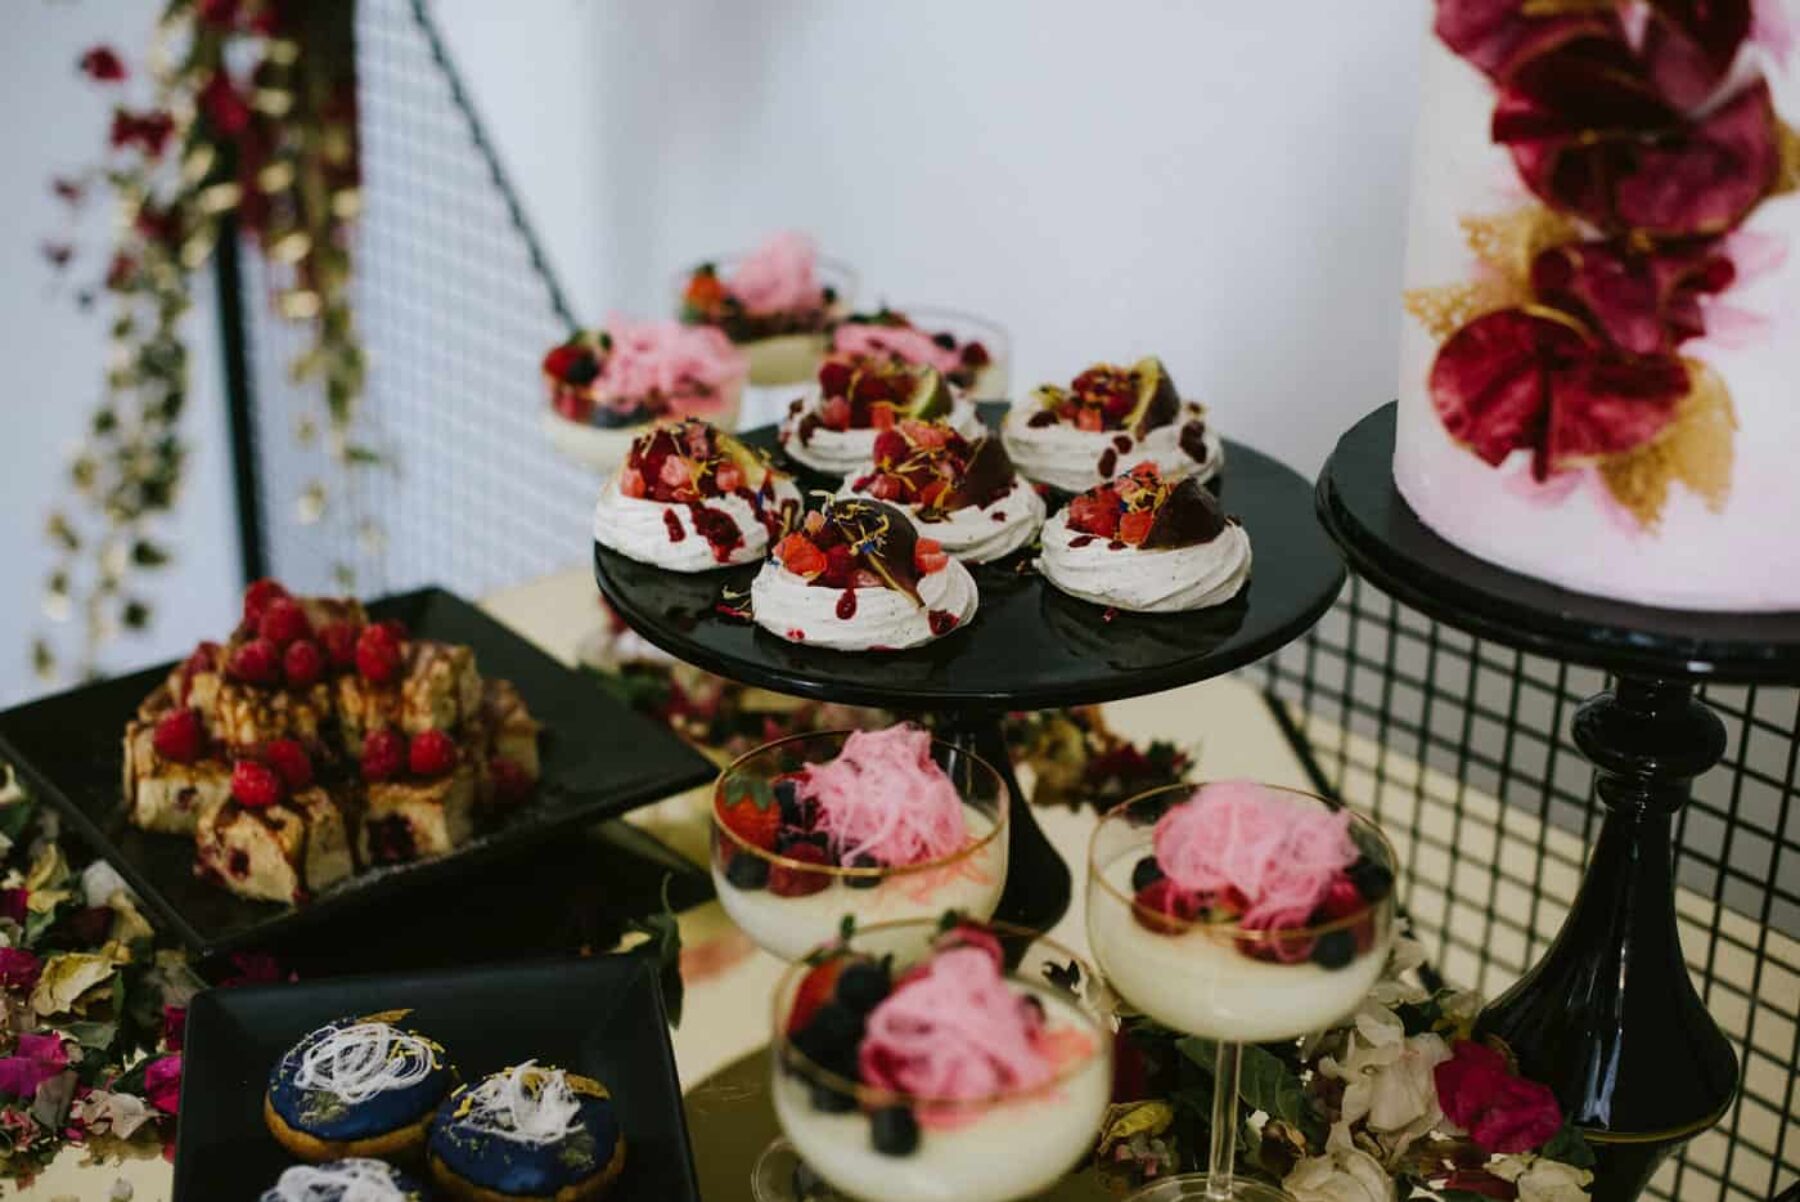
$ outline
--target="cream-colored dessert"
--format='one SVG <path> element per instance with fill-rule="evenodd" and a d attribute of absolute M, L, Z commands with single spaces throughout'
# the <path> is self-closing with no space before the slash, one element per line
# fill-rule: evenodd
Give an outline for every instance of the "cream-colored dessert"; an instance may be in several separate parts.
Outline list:
<path fill-rule="evenodd" d="M 347 673 L 336 680 L 336 711 L 340 733 L 350 754 L 360 756 L 366 736 L 374 730 L 390 727 L 412 734 L 427 730 L 452 731 L 478 715 L 483 687 L 471 647 L 422 639 L 409 639 L 400 654 L 400 665 L 392 678 L 377 682 L 357 673 Z"/>
<path fill-rule="evenodd" d="M 968 843 L 982 845 L 949 866 L 876 875 L 876 868 L 860 878 L 790 869 L 788 874 L 825 885 L 816 892 L 785 896 L 764 887 L 745 890 L 734 885 L 716 855 L 711 870 L 718 899 L 735 924 L 760 947 L 783 959 L 794 960 L 838 936 L 844 916 L 853 916 L 859 927 L 879 922 L 934 917 L 953 909 L 977 921 L 992 917 L 1003 889 L 1007 870 L 1007 842 L 1003 837 L 989 838 L 995 822 L 973 806 L 963 806 Z M 870 885 L 851 885 L 852 880 L 875 882 Z M 740 850 L 736 855 L 755 856 L 755 852 Z"/>
<path fill-rule="evenodd" d="M 968 440 L 944 421 L 924 422 L 908 420 L 880 433 L 875 442 L 873 459 L 847 474 L 840 496 L 865 496 L 895 505 L 911 516 L 921 536 L 931 538 L 956 559 L 976 564 L 1000 559 L 1031 543 L 1044 519 L 1045 505 L 1036 490 L 1015 471 L 1002 442 L 989 434 Z"/>
<path fill-rule="evenodd" d="M 603 489 L 594 512 L 593 535 L 597 543 L 635 560 L 671 571 L 691 573 L 759 560 L 796 519 L 802 507 L 802 496 L 791 478 L 769 466 L 765 459 L 736 439 L 701 421 L 661 426 L 634 441 L 623 465 Z"/>
<path fill-rule="evenodd" d="M 369 783 L 358 841 L 359 859 L 369 865 L 409 862 L 445 855 L 468 841 L 474 835 L 478 769 L 473 758 L 464 755 L 450 772 L 427 779 L 396 779 Z"/>
<path fill-rule="evenodd" d="M 1179 612 L 1223 604 L 1238 594 L 1251 574 L 1251 548 L 1247 533 L 1238 522 L 1225 516 L 1215 499 L 1192 476 L 1171 482 L 1145 463 L 1126 475 L 1077 496 L 1043 525 L 1038 566 L 1047 581 L 1064 593 L 1108 608 L 1149 613 Z"/>
<path fill-rule="evenodd" d="M 1151 356 L 1128 368 L 1098 363 L 1077 376 L 1069 387 L 1041 385 L 1027 402 L 1011 405 L 1002 424 L 1002 436 L 1019 470 L 1030 479 L 1065 492 L 1080 492 L 1095 486 L 1140 463 L 1150 462 L 1168 479 L 1192 476 L 1204 483 L 1219 473 L 1224 463 L 1224 444 L 1199 403 L 1181 400 L 1161 361 Z"/>
<path fill-rule="evenodd" d="M 230 798 L 212 804 L 202 812 L 195 828 L 196 861 L 200 871 L 239 896 L 288 904 L 298 903 L 349 877 L 355 871 L 345 824 L 339 807 L 324 790 L 315 786 L 298 791 L 285 801 L 265 806 L 249 806 Z"/>
<path fill-rule="evenodd" d="M 680 288 L 681 320 L 687 324 L 716 327 L 747 357 L 749 383 L 760 387 L 796 383 L 810 376 L 827 350 L 830 326 L 845 314 L 857 281 L 847 268 L 820 258 L 810 238 L 795 232 L 775 234 L 750 254 L 718 263 L 704 263 L 683 278 Z"/>
<path fill-rule="evenodd" d="M 710 421 L 727 430 L 735 427 L 749 369 L 746 359 L 717 328 L 685 325 L 672 320 L 639 322 L 614 314 L 602 330 L 580 332 L 546 354 L 542 370 L 552 399 L 545 426 L 558 449 L 603 470 L 614 470 L 623 459 L 633 440 L 653 423 L 693 418 Z"/>
<path fill-rule="evenodd" d="M 1234 945 L 1232 935 L 1197 925 L 1175 934 L 1150 931 L 1136 920 L 1132 907 L 1117 897 L 1098 895 L 1089 900 L 1090 943 L 1111 985 L 1135 1007 L 1172 1029 L 1220 1040 L 1249 1043 L 1286 1039 L 1325 1029 L 1355 1010 L 1379 976 L 1388 951 L 1385 943 L 1372 947 L 1341 968 L 1329 969 L 1312 962 L 1278 963 L 1251 958 Z M 1126 897 L 1132 895 L 1132 873 L 1137 855 L 1125 855 L 1103 869 L 1104 879 Z"/>
<path fill-rule="evenodd" d="M 889 1202 L 999 1202 L 1032 1197 L 1051 1187 L 1091 1151 L 1112 1092 L 1112 1059 L 1098 1050 L 1080 1066 L 1051 1086 L 993 1105 L 962 1107 L 940 1125 L 922 1117 L 916 1150 L 906 1155 L 888 1155 L 874 1148 L 870 1136 L 871 1116 L 861 1112 L 827 1113 L 810 1105 L 808 1084 L 800 1077 L 776 1072 L 772 1086 L 774 1106 L 783 1131 L 807 1165 L 835 1187 L 859 1198 Z M 1053 989 L 1033 989 L 1030 994 L 1044 1006 L 1048 1030 L 1097 1041 L 1102 1038 L 1085 1016 Z"/>
<path fill-rule="evenodd" d="M 878 436 L 905 421 L 942 421 L 964 438 L 974 440 L 984 432 L 973 402 L 955 395 L 941 374 L 930 366 L 917 366 L 885 356 L 833 355 L 820 367 L 815 381 L 804 394 L 790 403 L 778 435 L 787 456 L 819 473 L 842 476 L 875 459 Z"/>
<path fill-rule="evenodd" d="M 897 650 L 922 644 L 950 633 L 973 618 L 980 599 L 969 571 L 933 540 L 919 536 L 910 517 L 893 506 L 856 498 L 834 500 L 822 510 L 807 514 L 801 528 L 781 540 L 751 584 L 751 611 L 756 624 L 788 641 L 837 650 L 862 651 Z"/>
<path fill-rule="evenodd" d="M 124 766 L 123 793 L 128 821 L 141 829 L 179 835 L 193 835 L 202 812 L 229 797 L 231 770 L 227 760 L 200 747 L 194 756 L 180 760 L 161 753 L 156 746 L 156 723 L 135 719 L 128 722 L 124 739 Z M 202 723 L 194 711 L 165 711 L 194 714 L 186 720 L 199 732 Z"/>

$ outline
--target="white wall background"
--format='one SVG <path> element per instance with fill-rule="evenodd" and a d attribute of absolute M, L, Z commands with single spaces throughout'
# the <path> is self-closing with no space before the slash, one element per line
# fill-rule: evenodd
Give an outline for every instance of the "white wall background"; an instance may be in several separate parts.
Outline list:
<path fill-rule="evenodd" d="M 1424 1 L 1299 0 L 1238 5 L 1219 0 L 915 0 L 893 6 L 850 0 L 438 0 L 433 9 L 464 80 L 581 315 L 666 310 L 674 269 L 788 226 L 808 230 L 862 276 L 862 300 L 955 306 L 999 319 L 1013 331 L 1016 384 L 1069 374 L 1091 359 L 1161 353 L 1185 391 L 1209 401 L 1227 432 L 1313 472 L 1345 425 L 1393 394 L 1405 201 Z M 141 46 L 154 0 L 9 5 L 0 61 L 13 119 L 1 126 L 0 353 L 8 367 L 0 556 L 0 702 L 30 691 L 23 655 L 45 563 L 40 516 L 96 391 L 102 324 L 53 291 L 37 245 L 61 220 L 47 178 L 88 160 L 103 136 L 107 102 L 71 71 L 80 50 L 100 39 Z M 236 566 L 210 312 L 195 313 L 194 479 L 173 529 L 183 558 L 156 586 L 162 615 L 153 635 L 119 644 L 108 663 L 120 667 L 169 654 L 227 620 Z"/>

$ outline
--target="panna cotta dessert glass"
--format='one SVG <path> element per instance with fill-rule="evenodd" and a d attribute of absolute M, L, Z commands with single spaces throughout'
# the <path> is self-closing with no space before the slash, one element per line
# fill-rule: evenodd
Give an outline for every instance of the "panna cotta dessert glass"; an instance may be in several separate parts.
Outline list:
<path fill-rule="evenodd" d="M 892 505 L 854 497 L 839 497 L 804 515 L 798 528 L 780 540 L 750 586 L 751 617 L 756 624 L 787 641 L 843 651 L 892 651 L 920 645 L 952 633 L 973 618 L 979 603 L 977 587 L 967 568 L 933 539 L 922 536 L 906 513 Z"/>
<path fill-rule="evenodd" d="M 1224 442 L 1208 422 L 1204 405 L 1182 399 L 1161 360 L 1150 356 L 1128 367 L 1104 363 L 1089 366 L 1066 387 L 1046 384 L 1035 389 L 1027 400 L 1010 405 L 1001 430 L 1014 461 L 1028 478 L 1063 492 L 1078 493 L 1110 479 L 1136 463 L 1149 461 L 1170 478 L 1192 475 L 1204 482 L 1219 474 L 1224 462 Z"/>
<path fill-rule="evenodd" d="M 1394 851 L 1372 822 L 1310 794 L 1246 781 L 1227 780 L 1198 786 L 1176 785 L 1144 793 L 1105 814 L 1090 843 L 1087 909 L 1089 945 L 1121 1001 L 1169 1028 L 1217 1042 L 1210 1170 L 1193 1196 L 1272 1202 L 1288 1195 L 1264 1183 L 1232 1178 L 1241 1044 L 1294 1039 L 1329 1027 L 1356 1009 L 1379 977 L 1394 937 Z M 1156 1197 L 1181 1197 L 1177 1185 L 1158 1183 Z"/>
<path fill-rule="evenodd" d="M 845 315 L 857 289 L 856 275 L 848 266 L 819 256 L 811 237 L 791 231 L 774 234 L 750 253 L 710 260 L 680 274 L 676 288 L 681 322 L 718 329 L 747 356 L 750 383 L 759 387 L 799 383 L 811 377 L 827 350 L 832 326 Z"/>
<path fill-rule="evenodd" d="M 997 323 L 951 309 L 927 306 L 884 307 L 872 312 L 851 314 L 834 328 L 831 351 L 848 355 L 886 355 L 911 364 L 933 367 L 941 373 L 956 394 L 975 400 L 1004 398 L 1010 379 L 1010 334 Z"/>
<path fill-rule="evenodd" d="M 580 331 L 546 353 L 541 366 L 551 405 L 544 422 L 554 445 L 562 452 L 602 470 L 612 470 L 622 460 L 633 438 L 655 422 L 699 417 L 727 430 L 736 428 L 748 367 L 747 358 L 716 328 L 684 325 L 673 320 L 638 321 L 614 314 L 599 330 Z"/>
<path fill-rule="evenodd" d="M 1045 503 L 1034 487 L 1016 472 L 1001 440 L 989 433 L 969 440 L 943 420 L 923 421 L 907 419 L 877 435 L 872 461 L 848 475 L 840 495 L 869 497 L 903 508 L 922 534 L 933 539 L 954 558 L 971 564 L 1002 559 L 1032 542 L 1044 520 Z"/>
<path fill-rule="evenodd" d="M 1096 974 L 1073 953 L 1033 932 L 961 922 L 947 917 L 857 928 L 840 942 L 792 968 L 777 990 L 772 1043 L 772 1094 L 778 1120 L 791 1147 L 773 1146 L 759 1161 L 752 1184 L 758 1202 L 821 1196 L 794 1186 L 814 1178 L 862 1202 L 1004 1202 L 1038 1195 L 1090 1154 L 1111 1097 L 1113 1024 L 1110 996 Z"/>
<path fill-rule="evenodd" d="M 938 915 L 952 909 L 983 920 L 994 912 L 1006 879 L 1009 794 L 1001 775 L 984 760 L 909 723 L 874 731 L 838 731 L 792 736 L 753 750 L 726 767 L 715 786 L 711 840 L 711 868 L 717 895 L 728 914 L 761 948 L 791 961 L 836 938 L 846 917 L 860 924 Z"/>
<path fill-rule="evenodd" d="M 1038 567 L 1049 584 L 1070 596 L 1113 609 L 1150 613 L 1180 612 L 1224 604 L 1239 593 L 1250 576 L 1252 557 L 1249 536 L 1237 519 L 1225 515 L 1217 499 L 1193 475 L 1171 480 L 1146 461 L 1124 475 L 1075 496 L 1043 525 Z"/>
<path fill-rule="evenodd" d="M 803 502 L 794 480 L 771 466 L 762 454 L 703 420 L 692 419 L 656 426 L 632 440 L 624 462 L 604 486 L 595 508 L 592 533 L 596 542 L 635 560 L 676 572 L 698 572 L 759 560 L 798 518 Z"/>
<path fill-rule="evenodd" d="M 784 452 L 794 461 L 815 472 L 830 476 L 844 476 L 873 459 L 877 437 L 905 420 L 925 421 L 942 420 L 971 440 L 985 433 L 973 401 L 956 395 L 943 375 L 934 367 L 911 364 L 884 354 L 833 354 L 821 363 L 812 387 L 789 404 L 778 434 Z"/>

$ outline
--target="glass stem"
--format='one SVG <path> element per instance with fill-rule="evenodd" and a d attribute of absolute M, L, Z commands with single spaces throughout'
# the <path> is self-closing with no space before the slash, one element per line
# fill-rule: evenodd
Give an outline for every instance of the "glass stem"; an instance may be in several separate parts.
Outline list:
<path fill-rule="evenodd" d="M 1231 1198 L 1233 1191 L 1233 1180 L 1241 1054 L 1241 1045 L 1234 1042 L 1219 1042 L 1216 1049 L 1214 1070 L 1210 1152 L 1205 1196 L 1214 1202 Z"/>

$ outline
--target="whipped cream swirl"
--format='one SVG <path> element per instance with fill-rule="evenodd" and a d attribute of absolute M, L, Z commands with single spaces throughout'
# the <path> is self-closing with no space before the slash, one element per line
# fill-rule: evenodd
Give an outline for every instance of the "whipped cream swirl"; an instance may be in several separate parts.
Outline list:
<path fill-rule="evenodd" d="M 873 459 L 875 442 L 881 431 L 875 428 L 835 430 L 819 425 L 812 427 L 803 438 L 799 429 L 805 418 L 817 412 L 824 398 L 815 382 L 799 400 L 797 409 L 792 406 L 782 422 L 779 437 L 784 450 L 794 460 L 821 473 L 843 476 Z M 973 441 L 985 432 L 974 404 L 966 398 L 958 397 L 953 402 L 947 421 L 956 432 Z"/>
<path fill-rule="evenodd" d="M 593 535 L 595 541 L 634 560 L 676 572 L 694 573 L 757 560 L 766 554 L 771 539 L 764 516 L 778 521 L 780 510 L 791 502 L 797 515 L 802 506 L 801 494 L 790 478 L 774 477 L 771 500 L 753 502 L 737 492 L 692 503 L 669 503 L 623 495 L 617 474 L 603 488 L 594 510 Z M 735 525 L 742 540 L 721 560 L 696 519 L 702 510 L 721 514 Z"/>
<path fill-rule="evenodd" d="M 1174 548 L 1146 550 L 1085 533 L 1068 526 L 1066 509 L 1052 516 L 1043 526 L 1042 553 L 1036 564 L 1049 582 L 1064 593 L 1095 604 L 1129 611 L 1161 613 L 1185 611 L 1223 604 L 1237 594 L 1251 574 L 1251 546 L 1246 530 L 1233 520 L 1210 542 Z"/>
<path fill-rule="evenodd" d="M 926 643 L 970 621 L 979 605 L 976 585 L 965 566 L 953 558 L 941 569 L 918 580 L 919 601 L 900 591 L 879 586 L 845 589 L 817 586 L 773 560 L 766 562 L 751 585 L 751 608 L 755 623 L 788 641 L 840 650 L 896 650 Z"/>
<path fill-rule="evenodd" d="M 1140 440 L 1127 430 L 1087 431 L 1062 421 L 1031 426 L 1034 415 L 1050 412 L 1033 403 L 1013 404 L 1002 422 L 1002 438 L 1020 473 L 1033 480 L 1070 493 L 1082 492 L 1116 476 L 1145 461 L 1153 462 L 1164 477 L 1175 480 L 1193 474 L 1203 483 L 1217 475 L 1224 463 L 1224 444 L 1216 431 L 1205 419 L 1205 407 L 1196 402 L 1185 402 L 1175 422 L 1152 429 Z M 1183 436 L 1189 425 L 1200 422 L 1201 431 Z"/>
<path fill-rule="evenodd" d="M 922 521 L 916 508 L 896 501 L 888 502 L 907 513 L 921 536 L 937 541 L 945 552 L 967 563 L 984 563 L 999 560 L 1030 543 L 1043 523 L 1046 510 L 1043 499 L 1025 479 L 1015 476 L 1011 489 L 986 507 L 968 506 L 945 512 L 940 520 Z M 848 474 L 838 496 L 869 495 L 855 491 L 851 482 L 874 473 L 874 463 L 865 463 Z"/>

